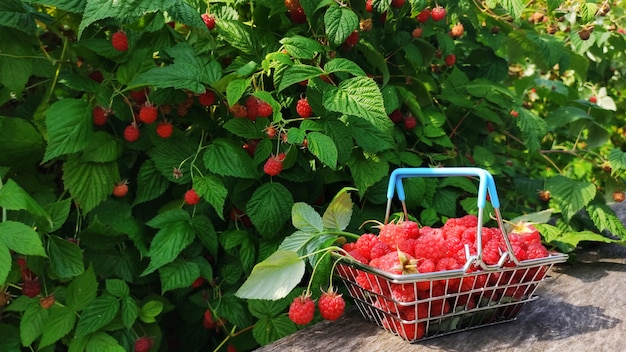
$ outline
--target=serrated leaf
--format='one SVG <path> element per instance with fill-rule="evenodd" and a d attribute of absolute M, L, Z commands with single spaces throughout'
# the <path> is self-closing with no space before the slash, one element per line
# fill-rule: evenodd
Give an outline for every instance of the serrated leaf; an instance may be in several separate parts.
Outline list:
<path fill-rule="evenodd" d="M 523 109 L 516 120 L 517 127 L 521 130 L 523 139 L 526 146 L 531 152 L 540 149 L 540 145 L 541 141 L 547 132 L 547 122 L 537 115 L 525 109 Z"/>
<path fill-rule="evenodd" d="M 291 212 L 291 216 L 292 222 L 295 228 L 304 232 L 308 232 L 312 233 L 324 231 L 324 224 L 322 218 L 313 207 L 305 203 L 301 202 L 298 202 L 293 205 Z"/>
<path fill-rule="evenodd" d="M 281 338 L 289 335 L 297 331 L 296 325 L 286 316 L 279 316 L 275 317 L 267 317 L 259 319 L 255 324 L 253 328 L 252 333 L 256 341 L 263 345 L 268 344 Z"/>
<path fill-rule="evenodd" d="M 230 81 L 226 88 L 226 95 L 229 106 L 235 105 L 241 98 L 245 92 L 251 84 L 251 78 L 238 78 Z"/>
<path fill-rule="evenodd" d="M 266 238 L 270 238 L 278 234 L 279 230 L 284 226 L 291 216 L 291 209 L 294 202 L 292 194 L 286 187 L 279 183 L 274 182 L 270 182 L 262 185 L 255 190 L 246 206 L 246 212 L 258 231 Z"/>
<path fill-rule="evenodd" d="M 121 299 L 121 311 L 122 321 L 124 325 L 127 329 L 131 328 L 137 319 L 138 315 L 139 308 L 133 297 L 128 296 Z"/>
<path fill-rule="evenodd" d="M 337 148 L 333 140 L 329 137 L 322 133 L 318 132 L 311 132 L 307 134 L 307 138 L 308 144 L 307 149 L 317 158 L 324 164 L 330 168 L 334 170 L 337 166 L 338 153 Z"/>
<path fill-rule="evenodd" d="M 53 344 L 68 334 L 74 327 L 76 320 L 76 312 L 67 307 L 56 305 L 50 308 L 50 316 L 44 325 L 42 337 L 38 347 L 42 348 Z"/>
<path fill-rule="evenodd" d="M 614 148 L 609 152 L 608 159 L 611 165 L 613 174 L 617 174 L 622 171 L 626 171 L 626 152 L 619 150 L 621 149 Z"/>
<path fill-rule="evenodd" d="M 76 312 L 80 311 L 90 303 L 96 297 L 98 288 L 98 283 L 94 272 L 93 267 L 89 267 L 84 273 L 74 278 L 67 288 L 67 306 Z"/>
<path fill-rule="evenodd" d="M 372 186 L 389 174 L 389 165 L 387 161 L 380 159 L 373 159 L 367 158 L 355 151 L 352 157 L 347 163 L 353 178 L 356 187 L 361 195 L 362 195 Z"/>
<path fill-rule="evenodd" d="M 328 73 L 333 73 L 342 72 L 349 73 L 355 76 L 367 76 L 364 70 L 356 63 L 350 60 L 342 58 L 336 58 L 327 62 L 324 66 L 324 71 Z"/>
<path fill-rule="evenodd" d="M 394 146 L 391 134 L 387 133 L 383 130 L 381 130 L 367 120 L 354 116 L 349 116 L 346 120 L 346 124 L 348 127 L 350 133 L 358 145 L 366 151 L 372 153 L 376 153 L 393 148 Z"/>
<path fill-rule="evenodd" d="M 248 300 L 248 308 L 250 312 L 254 317 L 259 318 L 270 318 L 279 315 L 289 306 L 292 301 L 291 297 L 289 296 L 279 300 Z"/>
<path fill-rule="evenodd" d="M 47 204 L 44 207 L 45 212 L 51 217 L 48 220 L 40 216 L 37 220 L 37 226 L 45 233 L 50 233 L 58 230 L 66 222 L 70 212 L 72 203 L 71 199 L 67 198 L 59 201 Z"/>
<path fill-rule="evenodd" d="M 2 243 L 9 249 L 21 254 L 28 255 L 42 256 L 45 257 L 47 256 L 39 236 L 34 229 L 20 222 L 8 220 L 4 222 L 0 222 L 0 243 Z"/>
<path fill-rule="evenodd" d="M 148 323 L 152 323 L 156 321 L 156 317 L 163 312 L 164 305 L 163 302 L 155 300 L 150 300 L 144 304 L 141 308 L 139 312 L 139 317 L 143 322 Z"/>
<path fill-rule="evenodd" d="M 4 285 L 10 271 L 11 271 L 12 261 L 11 253 L 8 247 L 0 240 L 0 285 Z"/>
<path fill-rule="evenodd" d="M 155 199 L 162 195 L 167 189 L 169 185 L 168 179 L 163 176 L 156 167 L 154 161 L 148 158 L 141 166 L 138 173 L 136 182 L 137 186 L 137 192 L 132 206 Z"/>
<path fill-rule="evenodd" d="M 593 184 L 588 182 L 572 180 L 564 176 L 556 176 L 546 180 L 546 189 L 550 191 L 552 196 L 552 199 L 557 202 L 566 221 L 568 221 L 581 209 L 587 205 L 593 200 L 596 194 L 596 186 Z"/>
<path fill-rule="evenodd" d="M 256 123 L 248 119 L 239 118 L 235 118 L 227 121 L 223 126 L 227 130 L 235 135 L 243 138 L 252 139 L 260 139 L 263 135 L 262 131 L 263 127 Z"/>
<path fill-rule="evenodd" d="M 317 41 L 313 39 L 298 35 L 295 35 L 291 37 L 283 38 L 280 42 L 291 57 L 298 59 L 313 59 L 316 54 L 324 51 L 323 46 Z"/>
<path fill-rule="evenodd" d="M 252 158 L 248 155 L 244 149 L 233 140 L 225 139 L 216 139 L 207 147 L 203 157 L 205 166 L 212 172 L 222 176 L 229 176 L 245 178 L 257 178 L 258 172 Z"/>
<path fill-rule="evenodd" d="M 149 274 L 169 263 L 173 262 L 182 251 L 193 242 L 196 232 L 189 221 L 181 220 L 169 223 L 159 230 L 153 239 L 149 251 L 150 263 L 141 275 L 144 276 Z"/>
<path fill-rule="evenodd" d="M 519 18 L 521 14 L 525 7 L 525 3 L 523 1 L 519 0 L 501 0 L 503 1 L 499 1 L 499 2 L 505 10 L 515 18 Z"/>
<path fill-rule="evenodd" d="M 305 271 L 305 264 L 295 251 L 277 251 L 269 257 L 256 265 L 247 279 L 235 294 L 237 297 L 245 299 L 263 299 L 276 300 L 284 297 L 300 282 Z"/>
<path fill-rule="evenodd" d="M 193 186 L 197 193 L 209 203 L 215 210 L 218 216 L 222 219 L 224 219 L 224 206 L 228 191 L 219 177 L 208 175 L 202 177 L 198 177 L 193 180 Z"/>
<path fill-rule="evenodd" d="M 0 23 L 4 26 L 17 29 L 31 35 L 35 35 L 37 28 L 35 17 L 31 14 L 36 11 L 22 1 L 14 0 L 4 0 L 0 6 Z"/>
<path fill-rule="evenodd" d="M 626 240 L 626 229 L 620 219 L 610 207 L 604 204 L 598 204 L 592 203 L 586 207 L 586 210 L 594 224 L 600 232 L 607 231 L 614 236 L 621 238 L 622 240 Z"/>
<path fill-rule="evenodd" d="M 108 18 L 112 18 L 131 22 L 132 20 L 137 19 L 147 13 L 158 11 L 172 6 L 178 1 L 174 0 L 132 0 L 122 1 L 96 0 L 87 0 L 81 23 L 80 22 L 78 35 L 81 36 L 83 31 L 94 22 Z"/>
<path fill-rule="evenodd" d="M 192 225 L 196 231 L 196 236 L 204 246 L 213 256 L 217 256 L 217 253 L 219 246 L 217 233 L 213 224 L 209 218 L 203 215 L 195 215 L 191 220 Z"/>
<path fill-rule="evenodd" d="M 48 142 L 44 157 L 43 162 L 47 162 L 56 157 L 82 151 L 87 147 L 94 133 L 91 108 L 86 100 L 66 98 L 58 101 L 51 105 L 46 114 L 46 123 L 48 134 Z"/>
<path fill-rule="evenodd" d="M 85 348 L 85 352 L 125 352 L 126 350 L 115 338 L 104 332 L 99 331 L 89 336 Z"/>
<path fill-rule="evenodd" d="M 286 69 L 282 76 L 279 86 L 278 93 L 290 86 L 294 84 L 314 78 L 323 75 L 324 71 L 319 67 L 301 64 L 294 64 Z"/>
<path fill-rule="evenodd" d="M 115 297 L 109 296 L 101 296 L 92 300 L 81 313 L 79 321 L 76 328 L 76 336 L 78 337 L 87 335 L 98 330 L 106 325 L 114 319 L 119 309 L 119 303 Z"/>
<path fill-rule="evenodd" d="M 43 139 L 41 135 L 31 123 L 25 119 L 0 116 L 0 144 L 0 148 L 3 152 L 0 155 L 0 165 L 17 165 L 28 162 L 32 160 L 40 161 L 43 155 L 44 147 Z M 6 84 L 4 80 L 5 75 L 2 72 L 3 68 L 0 68 L 0 83 Z M 0 56 L 0 67 L 3 67 L 3 60 Z M 10 70 L 14 69 L 11 64 Z M 0 51 L 2 51 L 1 44 L 0 45 Z"/>
<path fill-rule="evenodd" d="M 49 316 L 49 311 L 43 308 L 38 304 L 32 305 L 26 309 L 19 322 L 20 330 L 20 337 L 23 346 L 30 346 L 43 332 L 44 325 Z"/>
<path fill-rule="evenodd" d="M 253 31 L 251 27 L 240 21 L 222 19 L 216 27 L 218 33 L 225 38 L 228 38 L 229 45 L 241 51 L 246 54 L 254 55 L 259 53 L 259 48 L 257 36 L 257 32 Z"/>
<path fill-rule="evenodd" d="M 125 281 L 118 279 L 107 279 L 105 282 L 105 287 L 107 291 L 111 294 L 116 297 L 123 298 L 129 296 L 130 292 L 130 289 L 128 285 Z"/>
<path fill-rule="evenodd" d="M 191 181 L 191 167 L 190 163 L 183 163 L 189 156 L 196 154 L 196 148 L 189 138 L 181 134 L 175 134 L 168 139 L 169 143 L 159 143 L 147 152 L 159 172 L 171 182 L 179 184 L 185 184 Z M 183 175 L 174 176 L 174 169 L 180 170 Z M 172 148 L 171 145 L 176 145 L 176 148 Z"/>
<path fill-rule="evenodd" d="M 66 279 L 77 276 L 83 273 L 85 269 L 83 259 L 82 250 L 75 244 L 71 242 L 53 235 L 49 237 L 48 246 L 50 254 L 50 265 L 52 270 L 59 278 Z"/>
<path fill-rule="evenodd" d="M 171 16 L 174 21 L 178 23 L 184 24 L 191 27 L 202 28 L 206 28 L 206 26 L 199 15 L 197 9 L 193 7 L 185 1 L 176 1 L 172 6 L 167 9 L 167 13 Z"/>
<path fill-rule="evenodd" d="M 200 277 L 200 271 L 199 267 L 196 263 L 182 260 L 177 258 L 176 260 L 158 269 L 161 282 L 161 289 L 162 293 L 180 288 L 190 287 L 196 278 Z"/>
<path fill-rule="evenodd" d="M 375 81 L 367 77 L 359 76 L 342 81 L 337 87 L 331 86 L 323 92 L 323 105 L 327 110 L 337 112 L 348 115 L 357 116 L 366 120 L 379 129 L 387 132 L 391 132 L 392 123 L 386 114 L 382 94 Z"/>
<path fill-rule="evenodd" d="M 231 293 L 227 293 L 221 297 L 221 301 L 217 308 L 217 315 L 225 317 L 229 317 L 229 322 L 230 322 L 237 326 L 251 326 L 253 323 L 249 317 L 249 314 L 245 302 Z"/>
<path fill-rule="evenodd" d="M 353 212 L 353 203 L 349 192 L 357 189 L 346 187 L 339 191 L 334 197 L 323 214 L 323 227 L 326 229 L 332 229 L 342 231 L 347 228 L 351 220 Z"/>
<path fill-rule="evenodd" d="M 324 15 L 324 23 L 327 37 L 333 46 L 340 46 L 352 32 L 358 28 L 359 23 L 359 19 L 356 13 L 349 7 L 340 6 L 333 4 L 335 6 L 329 6 Z"/>
<path fill-rule="evenodd" d="M 119 181 L 119 171 L 115 162 L 105 163 L 88 163 L 84 162 L 77 157 L 71 157 L 63 164 L 63 180 L 67 189 L 80 206 L 82 211 L 86 213 L 90 211 L 105 200 L 110 196 L 115 183 Z"/>
<path fill-rule="evenodd" d="M 109 162 L 116 161 L 121 156 L 122 152 L 121 147 L 111 134 L 99 131 L 93 134 L 83 151 L 81 157 L 83 161 L 90 162 Z"/>

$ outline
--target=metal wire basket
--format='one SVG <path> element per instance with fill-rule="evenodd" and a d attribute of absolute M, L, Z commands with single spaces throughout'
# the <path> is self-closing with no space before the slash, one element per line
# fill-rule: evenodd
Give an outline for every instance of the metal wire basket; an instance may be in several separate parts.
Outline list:
<path fill-rule="evenodd" d="M 467 251 L 467 261 L 461 269 L 426 273 L 395 275 L 361 263 L 348 256 L 336 255 L 339 260 L 337 272 L 364 318 L 412 343 L 427 339 L 476 328 L 515 320 L 525 304 L 538 298 L 533 294 L 540 283 L 549 279 L 548 273 L 555 264 L 566 261 L 568 256 L 560 253 L 550 253 L 548 257 L 521 261 L 516 258 L 499 210 L 499 202 L 492 174 L 480 168 L 400 168 L 391 174 L 387 195 L 388 201 L 384 223 L 388 222 L 392 199 L 396 192 L 406 215 L 405 195 L 401 179 L 412 177 L 431 177 L 474 176 L 479 178 L 478 201 L 478 223 L 476 233 L 476 254 L 472 255 Z M 487 194 L 494 209 L 495 217 L 506 246 L 497 264 L 489 265 L 483 261 L 482 226 Z M 393 292 L 402 292 L 402 298 L 398 298 Z"/>

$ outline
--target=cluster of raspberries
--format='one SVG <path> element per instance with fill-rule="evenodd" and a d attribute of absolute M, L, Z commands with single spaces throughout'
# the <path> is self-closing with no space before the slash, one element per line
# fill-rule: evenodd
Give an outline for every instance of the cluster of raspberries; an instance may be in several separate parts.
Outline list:
<path fill-rule="evenodd" d="M 544 277 L 546 269 L 539 266 L 514 271 L 515 264 L 508 258 L 504 263 L 504 270 L 486 271 L 473 264 L 465 274 L 446 279 L 429 279 L 427 274 L 423 280 L 418 279 L 409 283 L 393 283 L 381 276 L 352 268 L 342 263 L 338 268 L 339 275 L 358 286 L 358 290 L 348 287 L 355 298 L 370 300 L 375 308 L 382 312 L 384 328 L 398 333 L 407 340 L 416 340 L 424 336 L 426 329 L 425 321 L 432 318 L 497 302 L 502 299 L 521 300 L 534 288 L 535 283 Z M 344 244 L 343 248 L 349 256 L 362 263 L 389 273 L 399 275 L 429 273 L 462 269 L 468 261 L 468 255 L 476 256 L 477 216 L 468 215 L 460 218 L 451 218 L 441 228 L 421 227 L 415 222 L 402 219 L 378 226 L 379 234 L 364 233 L 357 241 Z M 540 234 L 531 224 L 515 224 L 508 235 L 515 257 L 522 261 L 550 256 L 548 250 L 542 245 Z M 482 259 L 486 265 L 497 265 L 507 250 L 502 233 L 498 228 L 482 227 Z M 363 292 L 371 292 L 366 299 Z"/>

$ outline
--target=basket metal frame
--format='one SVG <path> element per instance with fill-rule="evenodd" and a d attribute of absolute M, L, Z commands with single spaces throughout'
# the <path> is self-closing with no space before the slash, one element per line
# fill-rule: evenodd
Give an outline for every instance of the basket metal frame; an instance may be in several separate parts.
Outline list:
<path fill-rule="evenodd" d="M 555 264 L 565 262 L 569 256 L 561 253 L 550 253 L 548 257 L 521 261 L 515 255 L 499 209 L 499 201 L 492 174 L 480 168 L 458 167 L 454 168 L 399 168 L 391 173 L 387 194 L 388 199 L 385 216 L 385 224 L 389 221 L 392 202 L 395 194 L 399 198 L 406 218 L 407 212 L 402 179 L 412 177 L 433 177 L 474 176 L 479 178 L 478 199 L 478 220 L 476 236 L 476 254 L 472 256 L 466 246 L 467 261 L 461 269 L 427 273 L 405 274 L 393 274 L 361 263 L 351 257 L 337 253 L 332 254 L 338 261 L 337 271 L 357 307 L 364 318 L 412 343 L 458 332 L 515 320 L 520 310 L 525 304 L 538 298 L 534 293 L 540 283 L 551 279 L 547 274 Z M 506 248 L 496 265 L 488 265 L 482 260 L 483 251 L 482 236 L 484 208 L 487 200 L 487 193 L 494 209 L 495 219 L 502 234 Z M 473 280 L 477 282 L 480 275 L 486 284 L 468 290 L 451 290 L 456 280 Z M 396 300 L 389 294 L 394 286 L 414 292 L 415 299 L 407 302 Z M 364 288 L 354 279 L 359 275 L 366 275 L 370 288 Z M 418 283 L 430 285 L 430 292 L 424 297 L 418 297 L 424 293 L 418 289 Z M 435 304 L 452 307 L 450 311 L 431 312 Z M 434 294 L 435 285 L 444 285 L 443 294 Z M 428 305 L 428 315 L 419 317 L 419 310 Z M 408 319 L 401 312 L 415 313 L 414 319 Z M 473 307 L 464 300 L 471 300 L 477 304 Z M 421 329 L 424 333 L 415 333 Z"/>

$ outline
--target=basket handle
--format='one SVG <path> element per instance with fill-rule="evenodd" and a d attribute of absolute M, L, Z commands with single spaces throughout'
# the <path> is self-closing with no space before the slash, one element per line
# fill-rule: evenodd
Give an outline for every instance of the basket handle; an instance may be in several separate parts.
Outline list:
<path fill-rule="evenodd" d="M 392 200 L 395 193 L 401 201 L 405 218 L 408 215 L 405 201 L 406 197 L 402 181 L 403 178 L 422 177 L 442 177 L 465 176 L 474 176 L 479 178 L 478 198 L 477 203 L 479 209 L 478 216 L 477 236 L 476 241 L 478 255 L 475 259 L 478 264 L 484 268 L 490 267 L 484 263 L 482 259 L 482 228 L 483 212 L 487 199 L 488 194 L 494 210 L 496 220 L 504 238 L 507 250 L 503 255 L 500 261 L 495 267 L 501 266 L 508 256 L 513 262 L 519 265 L 520 263 L 513 253 L 513 250 L 500 213 L 500 204 L 496 189 L 494 178 L 489 172 L 483 169 L 474 167 L 445 167 L 443 168 L 400 168 L 396 169 L 391 173 L 387 191 L 387 207 L 385 217 L 385 223 L 388 222 L 390 213 Z"/>

